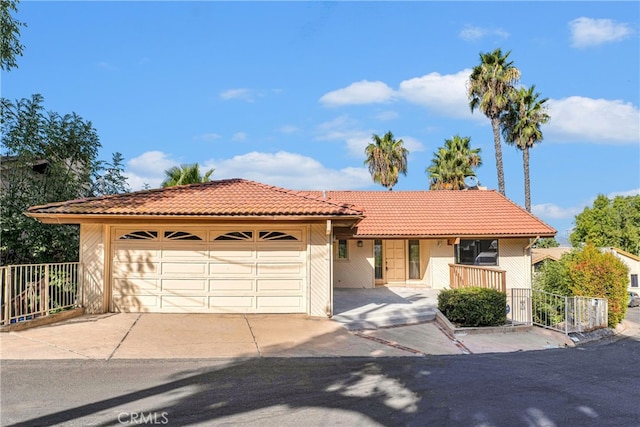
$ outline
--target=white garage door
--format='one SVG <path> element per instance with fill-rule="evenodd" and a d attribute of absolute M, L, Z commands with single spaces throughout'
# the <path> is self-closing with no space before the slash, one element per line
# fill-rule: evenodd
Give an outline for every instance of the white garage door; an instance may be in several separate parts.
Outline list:
<path fill-rule="evenodd" d="M 113 310 L 127 312 L 210 313 L 307 313 L 307 254 L 306 231 L 304 227 L 296 228 L 244 227 L 193 229 L 185 228 L 155 228 L 115 229 L 112 233 L 112 274 Z"/>

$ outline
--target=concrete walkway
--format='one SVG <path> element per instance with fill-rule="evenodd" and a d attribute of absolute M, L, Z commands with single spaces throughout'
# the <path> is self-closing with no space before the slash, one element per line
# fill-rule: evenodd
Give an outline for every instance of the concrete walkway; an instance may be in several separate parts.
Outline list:
<path fill-rule="evenodd" d="M 379 288 L 368 290 L 335 290 L 335 319 L 311 318 L 301 315 L 145 314 L 122 313 L 118 314 L 87 315 L 53 324 L 20 331 L 0 333 L 0 359 L 139 359 L 293 357 L 406 357 L 542 350 L 569 347 L 576 345 L 563 334 L 536 328 L 523 329 L 519 332 L 505 332 L 476 334 L 452 333 L 434 320 L 437 306 L 437 292 L 419 288 Z M 640 329 L 634 323 L 626 323 L 621 332 L 640 340 Z"/>
<path fill-rule="evenodd" d="M 333 319 L 341 324 L 349 330 L 374 329 L 385 327 L 419 323 L 434 320 L 437 309 L 437 299 L 438 291 L 426 288 L 394 287 L 378 287 L 373 289 L 354 289 L 338 288 L 334 289 L 334 314 Z"/>

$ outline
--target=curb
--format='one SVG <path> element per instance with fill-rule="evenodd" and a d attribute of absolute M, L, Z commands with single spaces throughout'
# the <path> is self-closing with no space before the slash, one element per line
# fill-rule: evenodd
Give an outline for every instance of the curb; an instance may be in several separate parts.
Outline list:
<path fill-rule="evenodd" d="M 445 328 L 454 336 L 457 334 L 464 334 L 466 335 L 483 334 L 508 333 L 525 332 L 533 330 L 534 327 L 530 325 L 522 325 L 487 327 L 457 327 L 450 322 L 438 309 L 436 312 L 435 321 Z"/>

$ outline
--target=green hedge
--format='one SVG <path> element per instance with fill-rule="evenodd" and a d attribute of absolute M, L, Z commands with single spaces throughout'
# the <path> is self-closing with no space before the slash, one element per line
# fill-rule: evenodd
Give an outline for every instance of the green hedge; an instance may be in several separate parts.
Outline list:
<path fill-rule="evenodd" d="M 503 326 L 506 322 L 506 294 L 497 290 L 475 287 L 446 290 L 441 291 L 438 296 L 438 308 L 448 320 L 453 323 L 468 327 L 487 326 Z"/>

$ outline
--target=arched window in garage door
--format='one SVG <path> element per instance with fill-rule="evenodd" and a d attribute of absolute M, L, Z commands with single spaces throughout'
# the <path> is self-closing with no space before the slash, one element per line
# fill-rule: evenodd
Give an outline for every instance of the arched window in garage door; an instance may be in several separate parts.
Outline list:
<path fill-rule="evenodd" d="M 158 237 L 158 231 L 151 231 L 140 230 L 128 232 L 120 236 L 118 240 L 156 240 Z"/>
<path fill-rule="evenodd" d="M 296 241 L 300 239 L 290 234 L 278 231 L 259 231 L 259 239 L 263 241 L 283 240 Z"/>

